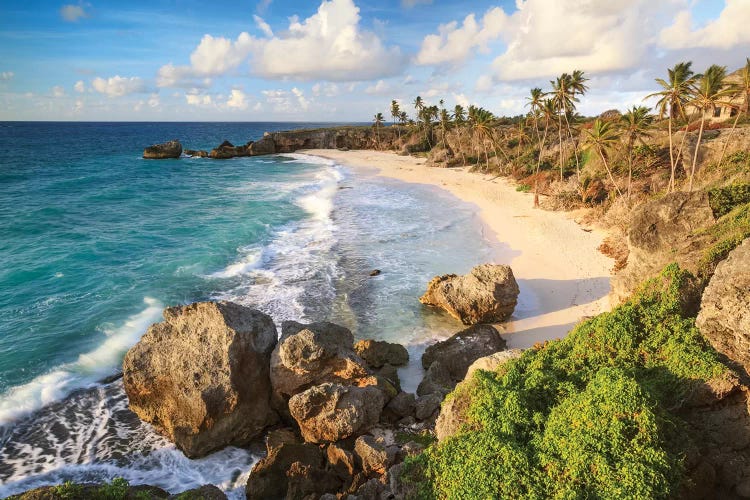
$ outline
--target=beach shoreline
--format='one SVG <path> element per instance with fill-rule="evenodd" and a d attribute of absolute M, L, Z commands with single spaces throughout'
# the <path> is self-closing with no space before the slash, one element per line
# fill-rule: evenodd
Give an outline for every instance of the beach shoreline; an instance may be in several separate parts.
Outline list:
<path fill-rule="evenodd" d="M 533 209 L 533 194 L 519 192 L 505 179 L 470 172 L 463 168 L 437 168 L 425 166 L 423 159 L 388 152 L 370 151 L 306 150 L 301 153 L 330 159 L 359 172 L 391 178 L 405 182 L 431 185 L 444 189 L 463 201 L 474 205 L 487 231 L 485 237 L 492 247 L 495 263 L 511 265 L 521 291 L 518 305 L 510 321 L 500 325 L 509 348 L 528 348 L 536 343 L 563 337 L 581 319 L 607 311 L 611 308 L 610 283 L 612 260 L 596 250 L 606 234 L 600 230 L 581 227 L 569 213 Z"/>

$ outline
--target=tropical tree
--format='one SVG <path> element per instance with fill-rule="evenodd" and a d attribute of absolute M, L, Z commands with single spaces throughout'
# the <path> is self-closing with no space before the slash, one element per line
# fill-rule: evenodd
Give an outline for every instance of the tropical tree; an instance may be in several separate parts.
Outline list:
<path fill-rule="evenodd" d="M 466 166 L 466 162 L 465 155 L 461 146 L 461 128 L 464 124 L 466 119 L 466 112 L 463 106 L 457 103 L 454 107 L 454 110 L 452 116 L 453 121 L 456 126 L 459 140 L 459 149 L 461 152 L 463 166 Z"/>
<path fill-rule="evenodd" d="M 494 118 L 493 114 L 484 108 L 477 107 L 472 105 L 469 108 L 468 116 L 471 127 L 472 133 L 483 147 L 487 168 L 489 168 L 489 158 L 487 148 L 487 140 L 492 141 L 492 131 L 491 124 Z"/>
<path fill-rule="evenodd" d="M 735 119 L 732 128 L 729 133 L 721 154 L 719 165 L 723 163 L 727 148 L 735 130 L 740 117 L 743 113 L 750 114 L 750 58 L 746 58 L 746 64 L 739 72 L 740 81 L 729 86 L 729 97 L 734 101 L 739 100 L 740 104 L 731 106 L 736 110 Z"/>
<path fill-rule="evenodd" d="M 576 99 L 571 87 L 572 79 L 569 74 L 565 73 L 550 82 L 553 88 L 551 95 L 556 108 L 558 123 L 559 146 L 560 150 L 559 155 L 560 181 L 564 181 L 564 157 L 562 128 L 563 117 L 567 120 L 567 112 L 574 107 L 574 102 Z"/>
<path fill-rule="evenodd" d="M 446 132 L 450 125 L 450 115 L 445 108 L 441 108 L 439 116 L 439 120 L 441 129 L 441 133 L 443 144 L 445 151 L 445 158 L 446 164 L 448 161 L 448 145 L 446 137 Z"/>
<path fill-rule="evenodd" d="M 374 125 L 373 125 L 376 131 L 378 149 L 380 149 L 380 138 L 379 131 L 380 127 L 384 122 L 384 118 L 383 113 L 379 112 L 374 115 L 374 120 L 373 118 Z"/>
<path fill-rule="evenodd" d="M 726 96 L 731 91 L 725 86 L 726 72 L 726 66 L 713 65 L 708 68 L 704 74 L 699 77 L 692 87 L 691 98 L 689 102 L 691 106 L 698 110 L 701 115 L 699 132 L 694 152 L 689 181 L 688 191 L 692 193 L 695 172 L 699 151 L 704 130 L 706 113 L 714 110 L 716 106 L 722 103 L 721 99 Z"/>
<path fill-rule="evenodd" d="M 545 123 L 544 132 L 540 142 L 540 146 L 535 174 L 535 182 L 534 207 L 539 207 L 539 194 L 538 190 L 539 182 L 539 176 L 544 148 L 546 141 L 550 124 L 557 113 L 554 102 L 550 99 L 546 99 L 542 101 L 540 108 L 540 112 L 544 119 Z"/>
<path fill-rule="evenodd" d="M 568 86 L 573 102 L 578 102 L 576 95 L 584 95 L 588 89 L 588 86 L 584 83 L 589 80 L 585 76 L 584 72 L 580 70 L 574 70 L 570 77 L 569 86 Z M 565 117 L 569 136 L 574 145 L 574 155 L 576 163 L 576 171 L 577 177 L 580 183 L 580 164 L 578 152 L 579 147 L 578 142 L 573 136 L 571 124 L 571 118 L 575 118 L 575 105 L 573 105 L 568 109 L 566 111 Z"/>
<path fill-rule="evenodd" d="M 399 118 L 401 113 L 399 104 L 396 100 L 392 100 L 391 105 L 391 111 L 390 109 L 392 120 L 393 118 L 393 124 L 395 127 L 396 122 Z M 399 128 L 398 130 L 398 135 L 400 139 L 401 132 Z"/>
<path fill-rule="evenodd" d="M 532 88 L 529 95 L 526 99 L 526 106 L 530 107 L 529 113 L 533 120 L 535 130 L 538 142 L 540 138 L 540 133 L 538 124 L 540 111 L 544 98 L 544 93 L 541 88 Z"/>
<path fill-rule="evenodd" d="M 653 121 L 653 117 L 650 113 L 650 108 L 643 106 L 634 106 L 621 116 L 621 122 L 622 130 L 626 143 L 628 162 L 627 199 L 630 200 L 631 196 L 631 191 L 633 164 L 633 150 L 637 141 L 643 142 L 643 139 L 650 136 L 649 129 Z"/>
<path fill-rule="evenodd" d="M 675 191 L 675 175 L 677 162 L 674 155 L 673 134 L 673 120 L 680 117 L 685 118 L 685 106 L 688 100 L 695 75 L 691 68 L 693 62 L 680 62 L 668 71 L 668 80 L 657 78 L 656 82 L 662 87 L 661 91 L 648 95 L 645 99 L 655 97 L 659 98 L 656 105 L 660 118 L 667 116 L 668 120 L 669 149 L 670 159 L 670 178 L 668 191 Z"/>
<path fill-rule="evenodd" d="M 401 124 L 405 124 L 410 120 L 406 111 L 401 111 L 399 117 L 399 121 Z"/>
<path fill-rule="evenodd" d="M 616 122 L 604 121 L 600 119 L 596 119 L 591 129 L 586 131 L 587 136 L 585 140 L 584 147 L 588 149 L 593 149 L 597 151 L 601 158 L 610 180 L 613 184 L 618 195 L 623 196 L 612 174 L 608 161 L 608 156 L 609 152 L 620 140 L 620 136 L 616 128 Z"/>
<path fill-rule="evenodd" d="M 418 120 L 419 118 L 421 113 L 425 106 L 424 102 L 421 96 L 417 96 L 414 101 L 413 105 L 414 105 L 416 112 Z"/>

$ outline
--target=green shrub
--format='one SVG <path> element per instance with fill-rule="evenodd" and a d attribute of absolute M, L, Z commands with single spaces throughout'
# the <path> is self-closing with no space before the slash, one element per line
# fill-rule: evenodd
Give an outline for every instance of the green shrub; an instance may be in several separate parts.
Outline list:
<path fill-rule="evenodd" d="M 713 189 L 708 192 L 709 200 L 709 204 L 714 214 L 717 218 L 727 214 L 739 205 L 750 203 L 750 184 L 735 184 L 729 186 Z"/>
<path fill-rule="evenodd" d="M 707 245 L 699 262 L 697 273 L 699 277 L 705 284 L 710 278 L 719 262 L 725 259 L 730 252 L 750 236 L 750 202 L 734 208 L 728 213 L 718 219 L 717 223 L 697 234 L 709 237 L 711 242 Z"/>
<path fill-rule="evenodd" d="M 465 393 L 453 396 L 468 398 L 468 421 L 463 431 L 427 449 L 424 454 L 407 462 L 404 475 L 408 484 L 415 485 L 414 498 L 665 498 L 675 494 L 683 478 L 682 459 L 688 442 L 683 425 L 675 413 L 697 384 L 729 373 L 694 325 L 694 277 L 672 264 L 656 278 L 645 283 L 629 301 L 611 311 L 581 323 L 565 338 L 525 352 L 520 358 L 508 362 L 494 372 L 477 371 L 471 384 L 460 386 Z"/>
<path fill-rule="evenodd" d="M 520 184 L 516 187 L 516 191 L 521 192 L 530 192 L 532 188 L 532 186 L 528 184 Z"/>
<path fill-rule="evenodd" d="M 53 494 L 57 496 L 58 498 L 66 500 L 72 500 L 82 498 L 83 489 L 80 485 L 75 483 L 71 481 L 65 481 L 65 482 L 52 488 Z"/>

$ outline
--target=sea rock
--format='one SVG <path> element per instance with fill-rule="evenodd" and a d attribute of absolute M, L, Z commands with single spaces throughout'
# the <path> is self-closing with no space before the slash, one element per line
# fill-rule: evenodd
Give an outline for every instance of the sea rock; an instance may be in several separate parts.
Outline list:
<path fill-rule="evenodd" d="M 173 140 L 167 142 L 150 146 L 144 149 L 143 158 L 148 159 L 160 159 L 179 158 L 182 153 L 182 144 L 177 140 Z"/>
<path fill-rule="evenodd" d="M 289 478 L 287 474 L 294 464 L 299 464 L 296 469 L 299 471 L 300 466 L 308 466 L 314 470 L 323 471 L 324 461 L 320 448 L 316 445 L 298 442 L 288 430 L 270 432 L 267 441 L 267 456 L 259 461 L 253 468 L 248 478 L 246 486 L 246 495 L 248 500 L 263 500 L 271 498 L 286 498 L 289 485 Z"/>
<path fill-rule="evenodd" d="M 372 436 L 366 435 L 357 438 L 354 447 L 354 453 L 360 462 L 363 470 L 369 476 L 385 474 L 388 468 L 392 465 L 395 460 L 395 456 L 394 449 L 385 445 Z"/>
<path fill-rule="evenodd" d="M 198 500 L 226 500 L 227 498 L 226 494 L 216 486 L 211 484 L 207 484 L 197 488 L 191 489 L 169 497 L 170 499 L 179 500 L 193 499 Z M 136 495 L 131 498 L 139 500 L 143 498 Z"/>
<path fill-rule="evenodd" d="M 286 498 L 291 499 L 316 499 L 321 497 L 321 495 L 340 490 L 342 482 L 333 471 L 299 462 L 293 462 L 286 474 L 288 483 L 287 487 Z"/>
<path fill-rule="evenodd" d="M 309 388 L 289 399 L 289 411 L 299 426 L 304 440 L 313 443 L 334 442 L 360 434 L 377 424 L 386 401 L 383 391 L 374 386 L 357 387 L 326 383 Z"/>
<path fill-rule="evenodd" d="M 208 152 L 204 150 L 185 150 L 184 152 L 187 156 L 192 157 L 197 157 L 204 158 L 209 156 Z"/>
<path fill-rule="evenodd" d="M 422 396 L 435 393 L 446 395 L 450 392 L 457 383 L 451 375 L 447 365 L 438 360 L 431 363 L 417 389 L 417 395 Z"/>
<path fill-rule="evenodd" d="M 466 374 L 465 379 L 470 379 L 476 370 L 495 371 L 500 366 L 504 364 L 511 359 L 515 359 L 521 356 L 522 351 L 518 349 L 512 349 L 510 350 L 503 350 L 480 358 L 473 362 L 469 367 Z"/>
<path fill-rule="evenodd" d="M 395 396 L 401 389 L 399 376 L 397 367 L 389 364 L 386 364 L 378 369 L 374 370 L 375 375 L 379 380 L 379 385 L 388 392 L 390 392 L 384 385 L 389 385 L 397 391 L 390 396 Z"/>
<path fill-rule="evenodd" d="M 224 142 L 210 152 L 209 156 L 214 159 L 226 159 L 238 157 L 248 156 L 251 143 L 241 146 L 235 146 L 230 142 L 225 140 Z"/>
<path fill-rule="evenodd" d="M 259 435 L 265 427 L 275 422 L 277 417 L 269 405 L 270 385 L 268 363 L 277 338 L 275 325 L 270 317 L 258 311 L 230 302 L 201 302 L 163 310 L 165 321 L 152 325 L 137 344 L 128 351 L 123 362 L 123 381 L 131 409 L 143 420 L 152 424 L 172 441 L 189 457 L 201 456 L 229 444 L 242 445 Z"/>
<path fill-rule="evenodd" d="M 282 324 L 282 336 L 271 356 L 270 368 L 273 393 L 272 399 L 274 407 L 281 412 L 287 412 L 287 404 L 290 398 L 312 386 L 327 382 L 345 385 L 365 386 L 378 384 L 378 380 L 367 367 L 365 363 L 353 350 L 353 336 L 348 329 L 331 323 L 323 322 L 306 325 L 290 321 Z"/>
<path fill-rule="evenodd" d="M 274 154 L 276 150 L 275 142 L 273 140 L 269 135 L 265 135 L 261 140 L 254 142 L 250 143 L 248 149 L 249 154 L 253 156 L 256 155 Z"/>
<path fill-rule="evenodd" d="M 417 420 L 428 420 L 432 418 L 439 409 L 444 398 L 442 394 L 438 393 L 433 393 L 421 396 L 416 400 L 415 407 L 415 416 Z"/>
<path fill-rule="evenodd" d="M 400 392 L 387 404 L 386 409 L 394 414 L 399 418 L 414 416 L 416 398 L 413 393 Z"/>
<path fill-rule="evenodd" d="M 469 367 L 478 359 L 506 349 L 506 342 L 492 325 L 475 325 L 459 332 L 447 339 L 436 343 L 427 348 L 422 357 L 423 368 L 428 369 L 434 362 L 439 361 L 447 370 L 452 380 L 456 382 L 463 380 Z"/>
<path fill-rule="evenodd" d="M 519 289 L 510 267 L 506 265 L 483 264 L 475 267 L 466 275 L 459 276 L 454 274 L 439 276 L 432 279 L 428 285 L 427 292 L 420 298 L 420 302 L 427 305 L 441 308 L 467 325 L 482 323 L 495 323 L 504 321 L 510 317 L 517 303 Z"/>
<path fill-rule="evenodd" d="M 750 366 L 750 239 L 746 239 L 741 245 L 736 248 L 717 266 L 713 276 L 703 293 L 700 310 L 696 322 L 697 326 L 715 349 L 732 360 L 744 366 L 747 371 Z"/>
<path fill-rule="evenodd" d="M 373 340 L 361 340 L 354 345 L 355 352 L 372 368 L 380 368 L 387 364 L 395 366 L 401 366 L 407 364 L 409 360 L 409 356 L 405 347 L 399 344 Z"/>
<path fill-rule="evenodd" d="M 332 443 L 326 449 L 326 455 L 328 462 L 333 470 L 344 481 L 350 481 L 356 471 L 356 462 L 353 454 L 338 444 Z"/>

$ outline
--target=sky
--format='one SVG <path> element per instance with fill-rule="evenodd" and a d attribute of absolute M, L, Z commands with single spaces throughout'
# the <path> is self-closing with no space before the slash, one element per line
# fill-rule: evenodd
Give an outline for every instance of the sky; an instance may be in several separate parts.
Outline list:
<path fill-rule="evenodd" d="M 66 1 L 2 0 L 0 7 L 0 120 L 185 121 L 370 121 L 377 111 L 389 118 L 392 98 L 411 114 L 413 100 L 418 94 L 430 105 L 443 99 L 447 107 L 475 104 L 500 115 L 512 116 L 526 112 L 525 99 L 532 87 L 550 88 L 549 80 L 562 73 L 583 70 L 590 79 L 590 91 L 579 103 L 579 111 L 586 116 L 643 103 L 643 97 L 657 89 L 654 80 L 679 61 L 690 60 L 697 72 L 716 62 L 732 71 L 742 66 L 750 55 L 750 0 L 300 0 L 207 1 L 193 0 Z"/>

